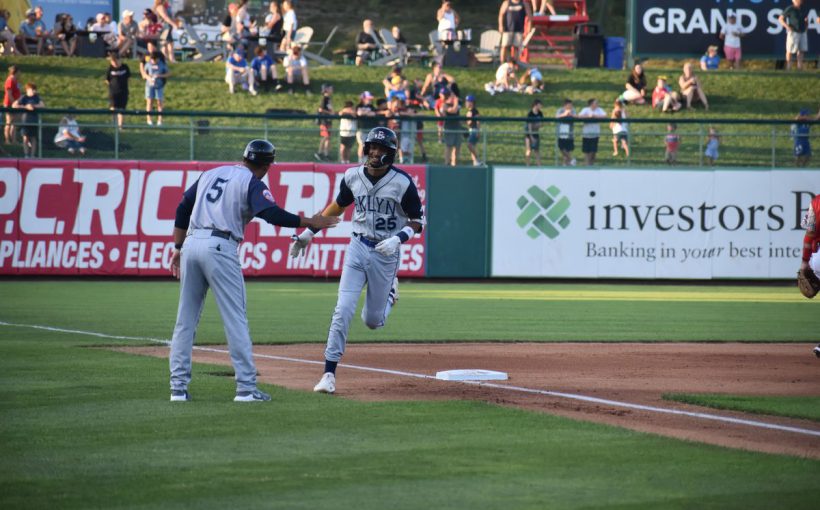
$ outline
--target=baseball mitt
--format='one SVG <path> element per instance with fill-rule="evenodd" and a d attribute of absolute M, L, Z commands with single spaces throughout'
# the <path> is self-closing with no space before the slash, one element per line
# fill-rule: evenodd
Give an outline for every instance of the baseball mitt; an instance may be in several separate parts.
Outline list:
<path fill-rule="evenodd" d="M 820 280 L 810 268 L 806 268 L 806 269 L 798 271 L 797 285 L 801 293 L 807 298 L 813 298 L 820 290 Z"/>

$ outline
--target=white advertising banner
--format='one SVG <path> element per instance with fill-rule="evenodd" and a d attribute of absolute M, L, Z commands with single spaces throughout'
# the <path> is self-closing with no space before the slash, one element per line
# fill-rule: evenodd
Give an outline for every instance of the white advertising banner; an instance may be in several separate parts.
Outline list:
<path fill-rule="evenodd" d="M 640 170 L 596 170 L 505 167 L 495 167 L 493 180 L 492 259 L 492 277 L 576 277 L 701 279 L 722 278 L 793 278 L 799 266 L 803 234 L 800 223 L 815 193 L 820 192 L 820 172 L 809 170 L 691 170 L 650 169 Z"/>

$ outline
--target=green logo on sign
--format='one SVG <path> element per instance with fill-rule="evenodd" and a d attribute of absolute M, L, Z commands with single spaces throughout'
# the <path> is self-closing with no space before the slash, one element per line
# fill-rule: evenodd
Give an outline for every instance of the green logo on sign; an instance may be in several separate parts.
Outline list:
<path fill-rule="evenodd" d="M 555 186 L 551 186 L 544 190 L 536 186 L 531 186 L 526 193 L 518 199 L 517 204 L 521 211 L 516 221 L 519 226 L 524 229 L 530 238 L 535 239 L 541 235 L 545 235 L 552 240 L 560 234 L 559 226 L 562 231 L 570 224 L 570 219 L 565 214 L 571 203 L 566 197 L 560 196 L 561 190 Z"/>

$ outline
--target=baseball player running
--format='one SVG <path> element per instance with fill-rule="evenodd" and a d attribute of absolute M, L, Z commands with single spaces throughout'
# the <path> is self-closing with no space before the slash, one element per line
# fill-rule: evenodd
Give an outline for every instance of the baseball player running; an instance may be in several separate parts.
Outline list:
<path fill-rule="evenodd" d="M 345 254 L 344 264 L 339 285 L 338 298 L 328 333 L 324 374 L 313 391 L 331 394 L 335 392 L 335 374 L 337 365 L 344 353 L 351 320 L 363 287 L 367 285 L 366 299 L 361 318 L 369 329 L 382 328 L 398 298 L 398 280 L 396 276 L 400 262 L 399 247 L 422 230 L 425 220 L 418 192 L 410 176 L 392 165 L 397 151 L 397 136 L 391 129 L 377 126 L 368 133 L 363 148 L 367 159 L 364 164 L 346 170 L 337 197 L 322 212 L 322 216 L 339 217 L 350 204 L 355 208 L 352 220 L 352 237 Z M 310 227 L 294 238 L 289 253 L 294 258 L 304 251 L 317 230 Z"/>
<path fill-rule="evenodd" d="M 185 193 L 177 209 L 173 235 L 175 245 L 170 270 L 174 276 L 181 279 L 180 300 L 170 353 L 170 375 L 171 401 L 190 401 L 188 386 L 190 382 L 193 342 L 208 288 L 212 288 L 222 319 L 236 378 L 236 402 L 270 401 L 270 396 L 256 388 L 256 369 L 252 355 L 252 344 L 247 321 L 245 288 L 238 252 L 246 225 L 255 216 L 272 224 L 289 227 L 307 226 L 317 229 L 334 227 L 339 219 L 316 215 L 311 218 L 297 216 L 279 208 L 262 180 L 275 158 L 275 147 L 267 140 L 252 140 L 245 148 L 242 164 L 221 166 L 205 172 Z"/>
<path fill-rule="evenodd" d="M 798 272 L 798 286 L 803 295 L 812 299 L 820 289 L 820 223 L 820 193 L 813 198 L 806 214 L 801 223 L 802 227 L 806 229 L 804 237 L 800 268 Z M 820 344 L 813 349 L 813 353 L 820 359 Z"/>

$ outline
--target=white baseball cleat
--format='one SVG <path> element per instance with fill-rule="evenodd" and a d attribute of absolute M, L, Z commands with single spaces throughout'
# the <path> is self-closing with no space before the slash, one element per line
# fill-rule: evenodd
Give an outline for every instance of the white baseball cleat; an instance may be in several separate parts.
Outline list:
<path fill-rule="evenodd" d="M 328 372 L 324 373 L 320 381 L 315 386 L 313 391 L 321 393 L 333 394 L 335 391 L 335 374 Z"/>
<path fill-rule="evenodd" d="M 394 277 L 393 281 L 388 297 L 391 305 L 395 306 L 399 298 L 399 292 L 398 290 L 399 282 L 397 277 Z"/>
<path fill-rule="evenodd" d="M 814 353 L 816 357 L 820 358 L 820 344 L 818 344 L 813 350 Z"/>

